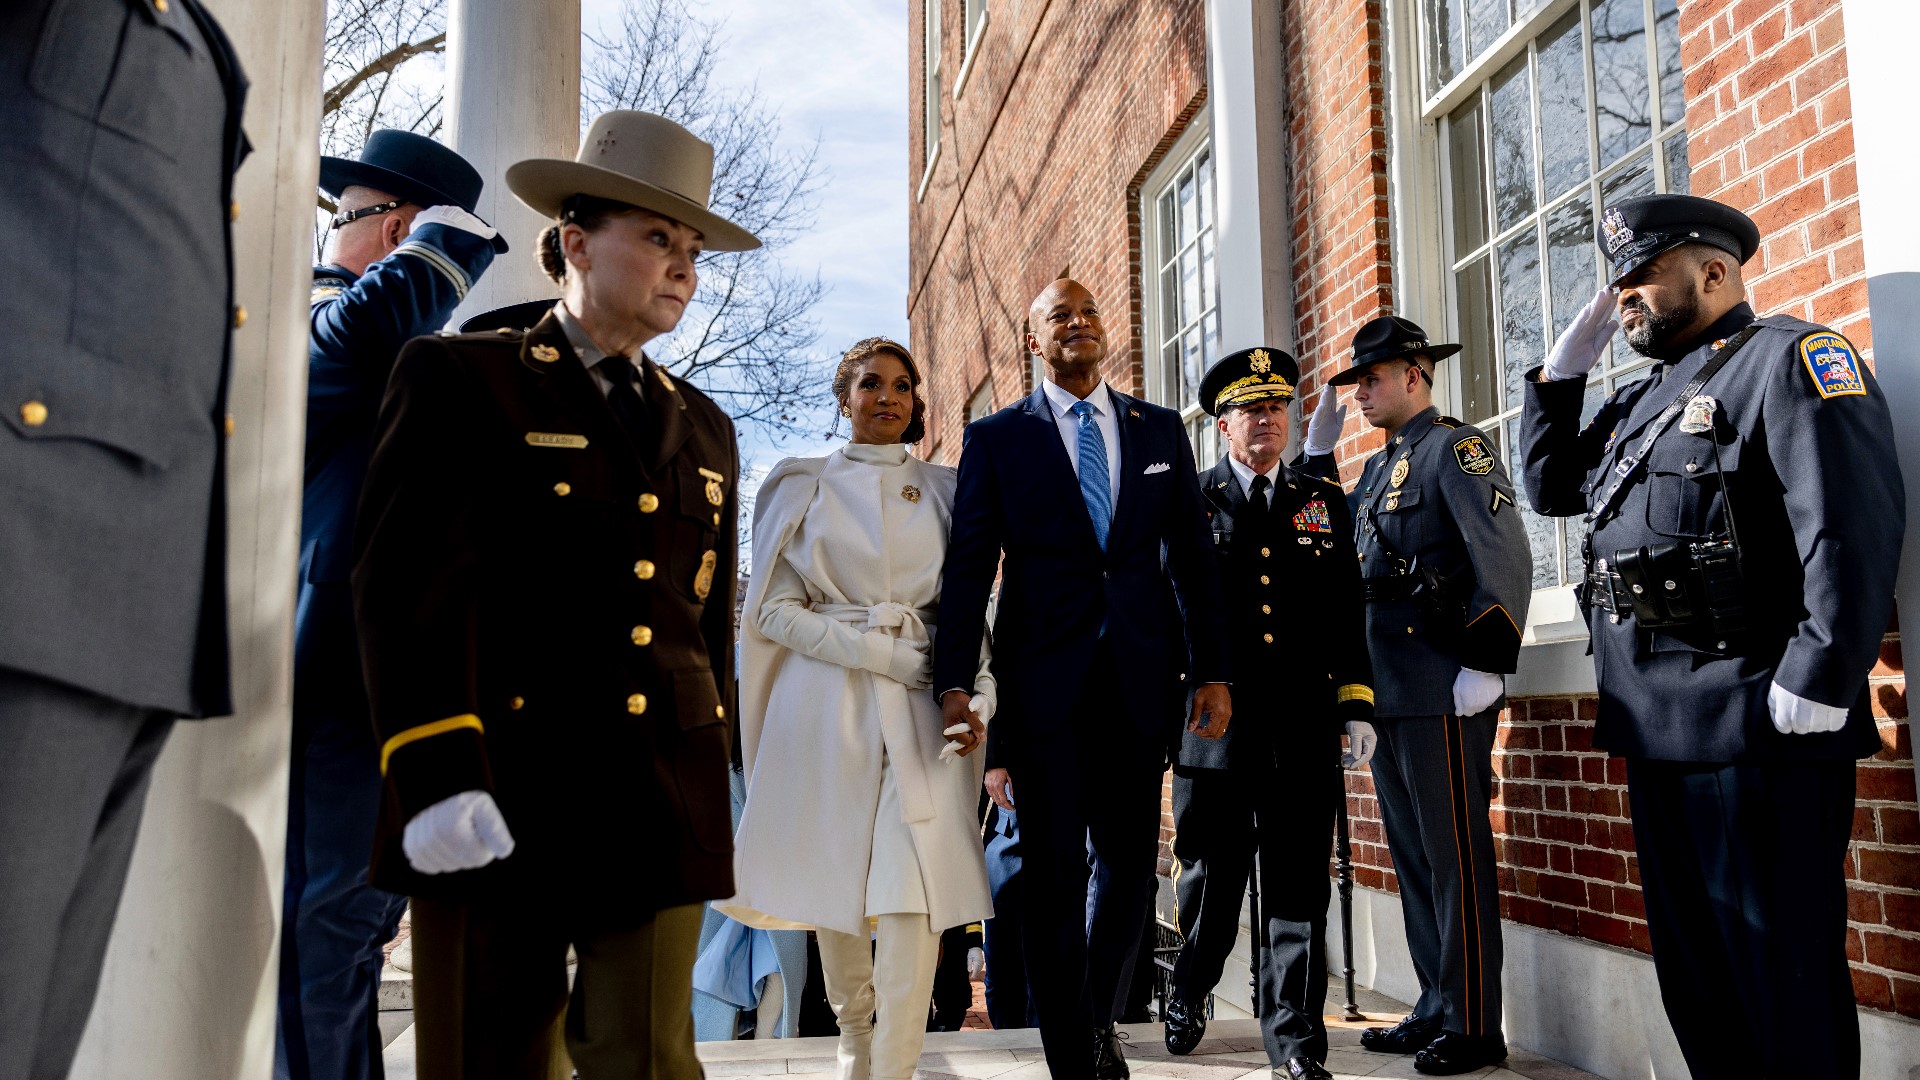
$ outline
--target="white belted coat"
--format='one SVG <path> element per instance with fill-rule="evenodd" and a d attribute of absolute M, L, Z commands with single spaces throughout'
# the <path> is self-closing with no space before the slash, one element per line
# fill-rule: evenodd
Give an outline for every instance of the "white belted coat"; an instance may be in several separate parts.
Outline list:
<path fill-rule="evenodd" d="M 714 907 L 748 925 L 768 929 L 821 928 L 863 935 L 870 915 L 924 911 L 935 931 L 992 915 L 977 813 L 984 754 L 942 761 L 941 712 L 932 689 L 914 689 L 872 669 L 885 670 L 893 639 L 931 640 L 956 473 L 908 456 L 904 447 L 851 444 L 822 458 L 785 459 L 772 470 L 756 497 L 752 575 L 741 629 L 740 726 L 748 794 L 736 838 L 736 895 Z M 984 656 L 977 692 L 994 693 Z"/>

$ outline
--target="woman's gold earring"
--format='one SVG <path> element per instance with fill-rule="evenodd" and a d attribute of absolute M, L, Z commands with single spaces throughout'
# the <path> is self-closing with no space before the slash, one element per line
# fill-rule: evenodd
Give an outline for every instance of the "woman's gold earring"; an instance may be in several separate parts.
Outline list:
<path fill-rule="evenodd" d="M 840 414 L 844 417 L 850 418 L 851 414 L 850 407 L 843 407 Z"/>

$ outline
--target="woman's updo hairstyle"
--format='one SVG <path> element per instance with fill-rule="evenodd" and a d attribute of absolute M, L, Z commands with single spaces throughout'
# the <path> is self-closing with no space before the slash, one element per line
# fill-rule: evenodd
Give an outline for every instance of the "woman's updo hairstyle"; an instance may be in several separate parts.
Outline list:
<path fill-rule="evenodd" d="M 543 272 L 556 283 L 564 284 L 568 270 L 561 239 L 561 230 L 566 223 L 576 224 L 589 233 L 595 231 L 613 217 L 639 209 L 627 203 L 577 193 L 563 202 L 559 221 L 545 228 L 540 235 L 536 247 L 536 256 Z"/>
<path fill-rule="evenodd" d="M 869 337 L 856 342 L 844 353 L 833 378 L 831 388 L 836 401 L 843 407 L 847 406 L 854 377 L 878 354 L 886 353 L 897 357 L 906 369 L 913 389 L 913 405 L 910 420 L 900 439 L 902 444 L 915 444 L 925 437 L 925 400 L 920 391 L 924 382 L 915 362 L 906 348 L 893 340 L 883 337 Z"/>

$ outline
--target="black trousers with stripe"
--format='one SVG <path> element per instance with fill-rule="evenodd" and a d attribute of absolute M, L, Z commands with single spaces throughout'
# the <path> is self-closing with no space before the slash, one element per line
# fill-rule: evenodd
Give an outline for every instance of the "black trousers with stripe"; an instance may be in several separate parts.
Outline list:
<path fill-rule="evenodd" d="M 1497 722 L 1497 708 L 1472 716 L 1386 717 L 1373 721 L 1380 741 L 1370 767 L 1398 882 L 1409 948 L 1422 990 L 1413 1012 L 1425 1018 L 1440 1018 L 1445 1031 L 1474 1035 L 1500 1034 L 1502 949 L 1495 854 L 1489 816 L 1491 793 L 1491 754 Z"/>

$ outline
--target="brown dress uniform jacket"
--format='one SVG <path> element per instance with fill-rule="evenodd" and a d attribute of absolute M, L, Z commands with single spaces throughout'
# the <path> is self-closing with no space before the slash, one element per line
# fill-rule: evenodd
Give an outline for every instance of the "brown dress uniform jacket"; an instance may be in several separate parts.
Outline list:
<path fill-rule="evenodd" d="M 663 908 L 728 896 L 733 892 L 728 766 L 734 680 L 737 449 L 732 421 L 710 399 L 642 360 L 650 438 L 631 440 L 550 314 L 529 331 L 416 338 L 403 349 L 384 400 L 356 538 L 356 613 L 385 782 L 372 871 L 375 885 L 404 894 L 472 902 L 534 891 L 592 920 L 640 920 Z M 425 806 L 469 789 L 491 791 L 517 844 L 511 856 L 475 871 L 429 876 L 412 871 L 400 846 L 405 823 Z"/>

